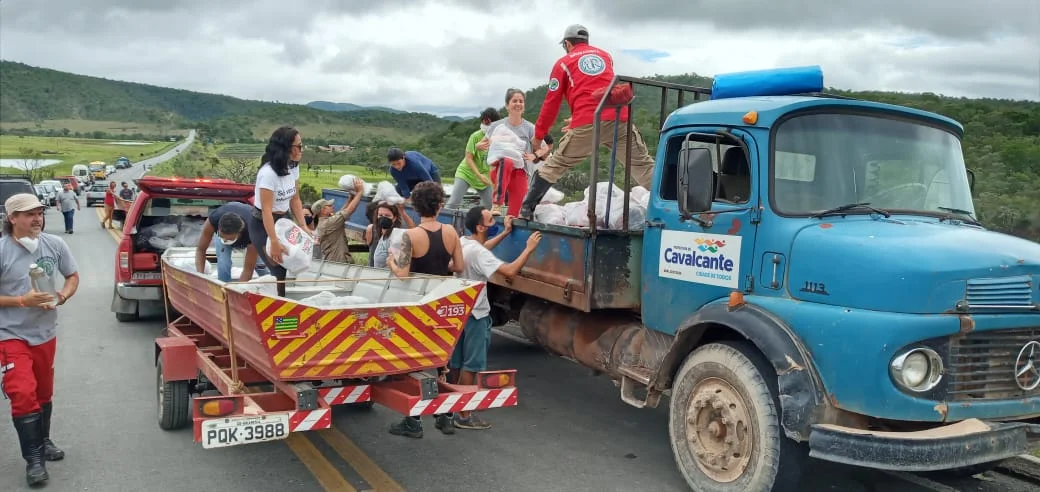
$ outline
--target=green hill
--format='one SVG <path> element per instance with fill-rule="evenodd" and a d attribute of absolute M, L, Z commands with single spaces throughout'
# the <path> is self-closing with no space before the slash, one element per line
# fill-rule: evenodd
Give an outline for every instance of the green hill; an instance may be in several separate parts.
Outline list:
<path fill-rule="evenodd" d="M 352 111 L 328 111 L 302 105 L 246 100 L 229 96 L 196 92 L 73 74 L 9 61 L 0 61 L 0 120 L 6 132 L 32 134 L 39 121 L 58 120 L 74 120 L 145 123 L 170 128 L 198 128 L 205 137 L 226 141 L 246 141 L 267 138 L 272 130 L 283 124 L 289 124 L 312 130 L 307 136 L 311 143 L 355 143 L 359 140 L 398 140 L 413 141 L 423 134 L 444 130 L 452 121 L 423 113 L 408 113 L 380 108 L 358 108 Z"/>

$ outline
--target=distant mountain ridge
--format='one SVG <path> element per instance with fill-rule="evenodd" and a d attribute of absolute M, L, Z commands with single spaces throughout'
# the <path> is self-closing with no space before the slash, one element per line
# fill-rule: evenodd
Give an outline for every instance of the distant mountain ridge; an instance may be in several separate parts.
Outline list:
<path fill-rule="evenodd" d="M 9 61 L 0 60 L 0 122 L 11 122 L 62 119 L 76 119 L 106 121 L 188 123 L 275 110 L 281 114 L 288 110 L 314 117 L 310 112 L 319 111 L 336 119 L 353 120 L 364 114 L 370 115 L 374 112 L 420 115 L 446 122 L 458 121 L 456 118 L 442 118 L 431 113 L 413 112 L 378 106 L 367 107 L 349 103 L 337 103 L 326 101 L 314 101 L 305 105 L 243 99 L 231 96 L 198 92 L 76 74 Z"/>
<path fill-rule="evenodd" d="M 393 113 L 405 113 L 406 111 L 399 110 L 392 108 L 380 106 L 363 106 L 351 103 L 339 103 L 327 101 L 313 101 L 306 104 L 306 106 L 325 111 L 344 112 L 366 110 L 375 110 Z"/>

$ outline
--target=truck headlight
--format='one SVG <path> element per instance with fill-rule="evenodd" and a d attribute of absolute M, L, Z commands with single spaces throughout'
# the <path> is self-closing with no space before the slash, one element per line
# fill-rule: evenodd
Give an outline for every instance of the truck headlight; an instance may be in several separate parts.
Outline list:
<path fill-rule="evenodd" d="M 895 382 L 906 389 L 916 392 L 924 392 L 932 389 L 940 382 L 943 372 L 943 364 L 939 354 L 930 348 L 918 347 L 904 352 L 893 359 L 890 365 L 890 374 Z"/>

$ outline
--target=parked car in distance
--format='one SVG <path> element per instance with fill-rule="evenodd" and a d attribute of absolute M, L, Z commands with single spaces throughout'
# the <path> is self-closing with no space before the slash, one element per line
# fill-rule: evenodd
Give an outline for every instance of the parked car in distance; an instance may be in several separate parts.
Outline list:
<path fill-rule="evenodd" d="M 42 203 L 51 206 L 56 206 L 57 197 L 57 191 L 48 185 L 37 184 L 33 186 L 37 195 Z"/>
<path fill-rule="evenodd" d="M 86 193 L 86 205 L 89 207 L 96 203 L 103 204 L 104 202 L 106 190 L 108 186 L 107 183 L 99 182 L 89 188 Z"/>

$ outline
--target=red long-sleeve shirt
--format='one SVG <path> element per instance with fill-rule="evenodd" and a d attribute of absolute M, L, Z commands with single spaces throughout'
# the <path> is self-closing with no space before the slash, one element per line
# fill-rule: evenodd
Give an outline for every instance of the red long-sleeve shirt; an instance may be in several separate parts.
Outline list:
<path fill-rule="evenodd" d="M 593 123 L 595 110 L 601 99 L 592 95 L 596 91 L 608 87 L 615 75 L 611 56 L 605 51 L 587 44 L 582 44 L 577 46 L 569 53 L 557 60 L 552 69 L 547 93 L 535 126 L 535 140 L 539 141 L 547 134 L 557 118 L 561 103 L 565 98 L 572 112 L 570 127 L 574 128 Z M 614 120 L 616 115 L 615 108 L 607 107 L 601 113 L 601 121 Z M 625 106 L 621 112 L 621 122 L 628 122 L 628 110 Z"/>

